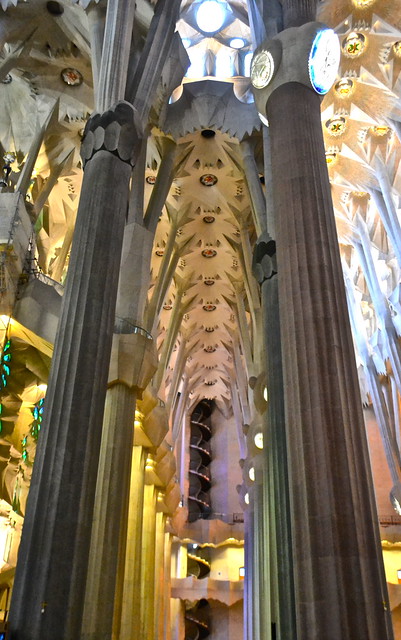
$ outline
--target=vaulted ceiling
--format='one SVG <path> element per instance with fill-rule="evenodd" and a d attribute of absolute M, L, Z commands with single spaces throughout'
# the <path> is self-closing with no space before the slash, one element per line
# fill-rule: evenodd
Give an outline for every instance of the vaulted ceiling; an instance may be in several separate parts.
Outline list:
<path fill-rule="evenodd" d="M 220 30 L 212 34 L 202 32 L 196 23 L 197 0 L 183 0 L 177 28 L 192 64 L 187 76 L 173 94 L 169 105 L 156 105 L 151 117 L 143 186 L 145 207 L 150 198 L 163 154 L 163 140 L 167 137 L 177 144 L 174 179 L 157 228 L 152 257 L 149 302 L 157 288 L 159 274 L 166 271 L 172 255 L 175 262 L 159 316 L 146 318 L 146 328 L 156 335 L 161 365 L 157 380 L 161 395 L 171 402 L 186 380 L 191 404 L 203 397 L 214 398 L 224 412 L 231 412 L 233 388 L 238 390 L 246 414 L 248 381 L 262 370 L 259 295 L 252 273 L 252 248 L 258 234 L 243 168 L 243 140 L 248 138 L 255 156 L 260 193 L 269 192 L 270 185 L 264 183 L 262 128 L 250 94 L 245 55 L 254 49 L 245 0 L 223 3 L 227 12 Z M 355 322 L 364 333 L 366 349 L 384 364 L 387 354 L 376 331 L 381 325 L 372 282 L 377 282 L 394 319 L 400 313 L 400 265 L 390 231 L 399 232 L 400 156 L 400 128 L 401 16 L 399 3 L 391 0 L 325 0 L 319 3 L 318 19 L 335 29 L 343 49 L 338 81 L 322 102 L 322 123 L 342 257 L 350 295 L 355 301 Z M 40 269 L 56 281 L 65 281 L 82 176 L 79 152 L 84 125 L 94 106 L 90 40 L 96 15 L 104 13 L 107 3 L 33 0 L 26 2 L 2 0 L 1 44 L 0 141 L 4 153 L 9 152 L 10 184 L 17 184 L 26 157 L 41 126 L 47 128 L 30 183 L 27 197 L 36 232 L 37 259 Z M 136 13 L 137 50 L 142 46 L 153 13 L 153 4 L 139 0 Z M 378 209 L 377 193 L 385 182 L 393 204 L 388 225 Z M 372 268 L 368 273 L 361 263 L 362 238 L 367 237 Z M 366 402 L 369 391 L 361 364 L 361 378 Z M 232 38 L 242 38 L 242 48 L 230 47 Z M 383 184 L 376 178 L 379 167 Z"/>

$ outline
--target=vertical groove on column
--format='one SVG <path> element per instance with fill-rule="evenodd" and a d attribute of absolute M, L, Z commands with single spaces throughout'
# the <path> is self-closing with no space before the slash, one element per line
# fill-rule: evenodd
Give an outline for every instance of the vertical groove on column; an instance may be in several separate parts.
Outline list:
<path fill-rule="evenodd" d="M 287 453 L 285 426 L 283 377 L 282 372 L 280 324 L 278 293 L 278 278 L 276 274 L 270 279 L 262 283 L 262 296 L 266 358 L 267 388 L 268 394 L 267 439 L 264 445 L 266 484 L 266 493 L 264 509 L 268 509 L 271 522 L 270 526 L 272 534 L 272 551 L 277 578 L 278 604 L 279 618 L 274 619 L 279 628 L 279 637 L 283 640 L 296 640 L 294 590 L 292 571 L 292 546 L 288 482 Z"/>
<path fill-rule="evenodd" d="M 156 533 L 156 515 L 157 491 L 154 485 L 149 484 L 145 484 L 144 491 L 144 501 L 142 543 L 141 568 L 141 579 L 140 588 L 141 594 L 140 613 L 138 623 L 140 640 L 154 640 L 154 624 L 155 604 L 154 600 L 155 586 L 155 555 Z"/>
<path fill-rule="evenodd" d="M 131 171 L 130 166 L 102 150 L 86 166 L 66 288 L 47 395 L 46 412 L 34 468 L 17 568 L 10 620 L 11 637 L 17 640 L 45 640 L 77 639 L 80 630 L 101 433 L 103 408 L 110 355 L 122 239 L 128 196 L 128 184 Z M 99 181 L 99 174 L 108 178 Z"/>
<path fill-rule="evenodd" d="M 318 96 L 301 84 L 292 83 L 279 87 L 270 98 L 266 109 L 271 131 L 279 282 L 279 293 L 286 420 L 298 640 L 339 640 L 376 640 L 392 637 L 383 607 L 385 596 L 381 554 L 366 441 L 333 212 L 323 146 Z"/>
<path fill-rule="evenodd" d="M 146 451 L 140 446 L 134 445 L 132 452 L 132 460 L 130 486 L 130 498 L 127 535 L 119 544 L 125 548 L 120 552 L 120 562 L 118 580 L 118 598 L 116 604 L 114 623 L 114 635 L 121 640 L 136 640 L 139 636 L 138 614 L 141 600 L 140 595 L 142 535 L 145 471 Z"/>
<path fill-rule="evenodd" d="M 129 492 L 129 482 L 131 466 L 135 402 L 135 392 L 122 384 L 115 384 L 107 391 L 103 426 L 102 445 L 100 455 L 93 524 L 83 621 L 82 640 L 108 640 L 111 636 L 120 536 L 126 538 Z"/>

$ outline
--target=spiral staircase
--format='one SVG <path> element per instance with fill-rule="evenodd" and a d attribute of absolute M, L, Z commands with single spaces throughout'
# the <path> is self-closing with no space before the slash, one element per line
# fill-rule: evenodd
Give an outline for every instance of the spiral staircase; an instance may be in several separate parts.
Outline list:
<path fill-rule="evenodd" d="M 185 614 L 185 640 L 199 640 L 206 638 L 210 635 L 210 606 L 206 600 L 202 599 L 194 604 L 191 604 L 187 606 Z"/>
<path fill-rule="evenodd" d="M 197 550 L 188 548 L 187 559 L 187 576 L 193 576 L 198 579 L 206 578 L 209 575 L 211 566 L 209 549 L 207 547 L 205 548 L 198 547 Z"/>
<path fill-rule="evenodd" d="M 212 436 L 211 423 L 211 416 L 213 408 L 212 403 L 204 399 L 198 403 L 191 416 L 190 455 L 189 472 L 188 521 L 193 522 L 199 519 L 207 519 L 211 513 L 210 492 L 211 485 L 210 464 L 212 459 L 210 441 Z"/>

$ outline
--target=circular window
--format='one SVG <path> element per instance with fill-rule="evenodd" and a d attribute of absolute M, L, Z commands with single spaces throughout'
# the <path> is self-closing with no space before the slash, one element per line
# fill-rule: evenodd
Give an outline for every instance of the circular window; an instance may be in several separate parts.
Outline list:
<path fill-rule="evenodd" d="M 223 5 L 215 0 L 205 0 L 199 7 L 196 14 L 196 18 L 197 24 L 200 30 L 206 33 L 215 33 L 220 30 L 224 22 L 226 15 L 225 9 Z"/>

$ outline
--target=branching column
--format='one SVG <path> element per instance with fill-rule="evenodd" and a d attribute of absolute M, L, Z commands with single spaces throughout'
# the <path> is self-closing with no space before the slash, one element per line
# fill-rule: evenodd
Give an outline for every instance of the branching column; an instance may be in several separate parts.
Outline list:
<path fill-rule="evenodd" d="M 117 588 L 114 618 L 114 637 L 124 640 L 132 640 L 140 637 L 140 626 L 138 622 L 138 613 L 141 607 L 142 593 L 140 586 L 144 569 L 143 558 L 142 554 L 144 513 L 150 511 L 144 497 L 146 476 L 149 480 L 149 468 L 154 466 L 152 457 L 145 468 L 150 450 L 155 450 L 160 445 L 168 430 L 167 418 L 162 414 L 156 397 L 146 389 L 135 415 L 134 445 L 132 451 L 132 459 L 128 524 L 128 530 L 121 532 L 120 542 L 119 573 Z"/>
<path fill-rule="evenodd" d="M 266 434 L 263 452 L 264 459 L 263 472 L 264 510 L 268 515 L 268 528 L 270 535 L 271 552 L 270 565 L 276 569 L 270 573 L 271 590 L 277 593 L 276 607 L 272 607 L 272 619 L 278 627 L 278 637 L 284 640 L 295 640 L 294 589 L 292 571 L 292 548 L 289 504 L 287 450 L 284 409 L 284 393 L 282 372 L 280 322 L 278 294 L 278 280 L 276 258 L 276 244 L 266 232 L 258 240 L 254 254 L 254 274 L 261 287 L 265 345 L 267 392 L 268 400 Z M 275 616 L 278 608 L 278 617 Z"/>
<path fill-rule="evenodd" d="M 268 98 L 266 113 L 270 125 L 272 148 L 273 193 L 275 209 L 283 372 L 284 379 L 293 560 L 298 640 L 322 639 L 373 640 L 392 637 L 391 625 L 385 603 L 387 599 L 379 542 L 374 496 L 348 316 L 321 129 L 319 96 L 298 81 L 279 85 Z"/>
<path fill-rule="evenodd" d="M 134 437 L 134 418 L 136 395 L 137 391 L 143 391 L 157 367 L 156 347 L 151 336 L 143 332 L 116 334 L 114 338 L 109 377 L 109 387 L 106 398 L 101 451 L 95 502 L 91 544 L 83 622 L 82 640 L 106 639 L 111 638 L 117 570 L 120 547 L 120 540 L 126 540 L 130 483 L 131 454 Z"/>
<path fill-rule="evenodd" d="M 86 164 L 69 270 L 47 394 L 46 414 L 38 448 L 20 550 L 10 617 L 10 637 L 20 640 L 45 640 L 77 639 L 80 631 L 100 442 L 103 411 L 112 338 L 120 258 L 133 156 L 138 146 L 138 136 L 133 106 L 121 102 L 103 114 L 95 114 L 88 123 L 82 153 Z"/>

